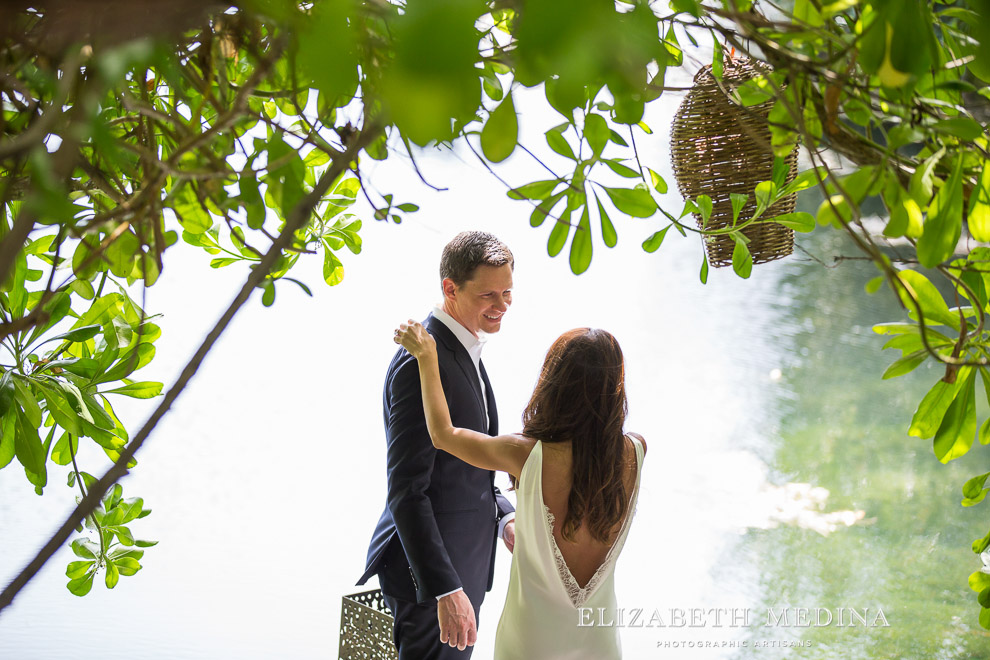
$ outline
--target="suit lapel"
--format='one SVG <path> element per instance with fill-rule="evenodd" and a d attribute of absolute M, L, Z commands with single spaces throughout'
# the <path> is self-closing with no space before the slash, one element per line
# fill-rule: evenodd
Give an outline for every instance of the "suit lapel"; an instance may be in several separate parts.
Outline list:
<path fill-rule="evenodd" d="M 494 436 L 498 434 L 498 421 L 497 410 L 491 384 L 482 360 L 479 364 L 482 378 L 484 382 L 487 405 L 489 425 L 488 431 L 488 435 Z"/>
<path fill-rule="evenodd" d="M 482 398 L 481 385 L 478 378 L 478 373 L 468 352 L 446 325 L 431 314 L 427 319 L 425 325 L 434 337 L 438 339 L 453 355 L 455 361 L 461 369 L 473 392 L 480 410 L 484 411 L 484 403 Z M 486 388 L 490 391 L 490 387 L 486 382 Z M 491 404 L 488 409 L 491 410 Z"/>

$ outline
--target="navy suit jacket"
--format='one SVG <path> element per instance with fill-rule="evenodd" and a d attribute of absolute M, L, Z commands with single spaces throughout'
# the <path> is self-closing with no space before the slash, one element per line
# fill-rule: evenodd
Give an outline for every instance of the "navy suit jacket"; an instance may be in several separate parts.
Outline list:
<path fill-rule="evenodd" d="M 479 469 L 433 446 L 426 425 L 417 360 L 401 347 L 396 353 L 387 372 L 383 395 L 383 407 L 387 446 L 387 501 L 369 546 L 366 569 L 358 584 L 364 584 L 371 575 L 378 574 L 384 593 L 414 602 L 425 602 L 462 587 L 477 608 L 492 584 L 498 520 L 515 509 L 494 485 L 494 471 Z M 431 314 L 423 324 L 436 340 L 440 374 L 453 425 L 497 436 L 498 432 L 496 403 L 483 363 L 480 369 L 485 386 L 488 413 L 486 417 L 478 373 L 466 349 L 449 329 Z"/>

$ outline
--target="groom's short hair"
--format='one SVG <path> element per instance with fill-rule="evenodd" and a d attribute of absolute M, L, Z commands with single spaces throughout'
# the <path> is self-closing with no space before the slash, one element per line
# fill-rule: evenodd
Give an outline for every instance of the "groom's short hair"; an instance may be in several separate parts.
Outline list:
<path fill-rule="evenodd" d="M 477 267 L 482 265 L 500 267 L 507 264 L 514 269 L 513 255 L 507 246 L 491 233 L 477 231 L 466 231 L 455 236 L 444 248 L 440 263 L 440 280 L 450 279 L 459 287 L 472 278 Z"/>

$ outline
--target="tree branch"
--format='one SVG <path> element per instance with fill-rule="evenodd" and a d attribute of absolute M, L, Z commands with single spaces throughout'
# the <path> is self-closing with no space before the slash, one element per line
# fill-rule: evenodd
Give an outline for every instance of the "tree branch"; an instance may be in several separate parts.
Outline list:
<path fill-rule="evenodd" d="M 284 228 L 271 247 L 251 273 L 230 305 L 205 338 L 178 378 L 145 424 L 124 449 L 115 463 L 89 490 L 87 494 L 43 547 L 0 594 L 0 612 L 12 603 L 14 598 L 60 547 L 68 540 L 76 526 L 95 510 L 104 494 L 127 473 L 127 465 L 193 377 L 209 352 L 253 291 L 261 284 L 284 250 L 291 244 L 295 232 L 308 221 L 314 208 L 341 174 L 348 169 L 360 150 L 372 141 L 383 128 L 376 125 L 366 127 L 352 139 L 338 155 L 310 193 L 305 196 L 288 214 Z"/>

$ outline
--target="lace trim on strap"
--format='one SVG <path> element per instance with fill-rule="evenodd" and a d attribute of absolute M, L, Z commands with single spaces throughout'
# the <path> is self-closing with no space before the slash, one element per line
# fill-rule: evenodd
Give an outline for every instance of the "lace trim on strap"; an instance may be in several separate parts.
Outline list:
<path fill-rule="evenodd" d="M 550 532 L 550 540 L 553 551 L 557 569 L 569 598 L 575 607 L 579 607 L 585 603 L 604 577 L 612 562 L 612 558 L 617 542 L 609 549 L 605 559 L 584 587 L 580 587 L 566 563 L 554 536 L 552 532 L 555 522 L 555 516 L 545 504 L 544 509 Z"/>

